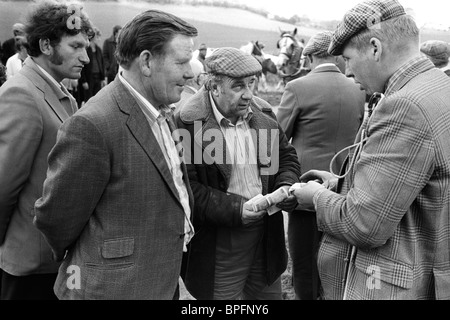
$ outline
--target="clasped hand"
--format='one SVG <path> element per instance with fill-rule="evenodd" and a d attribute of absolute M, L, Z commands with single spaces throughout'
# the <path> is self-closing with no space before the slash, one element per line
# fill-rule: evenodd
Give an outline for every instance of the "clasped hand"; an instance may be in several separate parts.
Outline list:
<path fill-rule="evenodd" d="M 296 183 L 289 188 L 289 193 L 295 196 L 299 205 L 302 210 L 309 211 L 315 211 L 313 200 L 314 195 L 318 190 L 326 188 L 331 188 L 335 186 L 337 179 L 335 179 L 331 173 L 324 171 L 315 170 L 311 170 L 303 174 L 300 178 L 300 183 Z"/>

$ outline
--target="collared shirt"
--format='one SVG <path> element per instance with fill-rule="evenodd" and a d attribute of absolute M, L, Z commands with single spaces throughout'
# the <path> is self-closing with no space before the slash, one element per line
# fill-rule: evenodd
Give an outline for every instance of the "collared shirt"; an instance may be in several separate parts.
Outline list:
<path fill-rule="evenodd" d="M 332 66 L 336 67 L 336 64 L 330 63 L 324 63 L 322 64 L 321 64 L 315 67 L 315 69 L 321 68 L 324 67 L 328 67 Z"/>
<path fill-rule="evenodd" d="M 183 251 L 187 251 L 187 245 L 194 234 L 194 228 L 190 220 L 191 212 L 189 204 L 189 197 L 186 186 L 183 180 L 183 174 L 181 167 L 182 155 L 179 154 L 176 147 L 167 121 L 174 109 L 163 105 L 161 111 L 159 111 L 127 82 L 119 72 L 119 79 L 131 93 L 134 96 L 146 117 L 148 122 L 163 153 L 167 164 L 171 172 L 173 180 L 179 196 L 181 204 L 185 213 L 185 224 L 184 229 L 185 233 L 184 246 Z"/>
<path fill-rule="evenodd" d="M 227 192 L 240 195 L 246 199 L 250 199 L 257 195 L 262 193 L 262 184 L 258 167 L 256 150 L 252 135 L 252 130 L 248 123 L 253 114 L 250 107 L 245 115 L 238 120 L 235 126 L 219 112 L 210 92 L 209 95 L 214 115 L 224 135 L 230 159 L 223 159 L 232 165 L 232 171 L 229 186 Z"/>

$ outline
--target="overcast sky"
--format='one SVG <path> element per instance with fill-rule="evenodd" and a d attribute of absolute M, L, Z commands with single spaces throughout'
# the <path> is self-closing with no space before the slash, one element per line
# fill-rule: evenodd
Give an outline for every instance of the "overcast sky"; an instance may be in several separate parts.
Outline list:
<path fill-rule="evenodd" d="M 311 18 L 325 20 L 340 20 L 347 11 L 362 0 L 307 0 L 303 1 L 297 0 L 241 0 L 248 5 L 257 8 L 263 8 L 274 14 L 289 18 L 296 14 L 299 16 L 306 15 Z M 450 25 L 450 0 L 398 0 L 406 8 L 410 8 L 414 10 L 417 23 L 421 26 L 425 23 L 434 23 Z"/>

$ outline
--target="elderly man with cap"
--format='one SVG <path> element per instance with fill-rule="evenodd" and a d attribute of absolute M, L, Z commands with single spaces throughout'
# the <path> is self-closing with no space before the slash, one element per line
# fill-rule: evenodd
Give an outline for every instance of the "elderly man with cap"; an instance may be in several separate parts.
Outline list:
<path fill-rule="evenodd" d="M 324 299 L 450 299 L 450 144 L 450 79 L 442 72 L 436 69 L 429 59 L 422 56 L 419 50 L 419 31 L 414 20 L 396 0 L 370 0 L 359 4 L 349 11 L 335 30 L 329 52 L 334 55 L 342 54 L 346 62 L 346 75 L 352 77 L 370 94 L 368 118 L 363 123 L 354 145 L 350 150 L 346 164 L 338 175 L 319 170 L 306 172 L 301 178 L 302 184 L 295 185 L 292 189 L 302 207 L 316 209 L 318 227 L 323 233 L 318 255 L 318 266 Z M 318 183 L 319 178 L 324 184 Z"/>
<path fill-rule="evenodd" d="M 312 70 L 308 75 L 289 82 L 286 86 L 277 114 L 278 121 L 295 148 L 304 172 L 313 169 L 328 170 L 330 162 L 339 150 L 352 144 L 364 117 L 365 92 L 352 80 L 346 77 L 337 67 L 338 59 L 327 52 L 332 36 L 332 32 L 326 31 L 312 36 L 302 52 L 309 61 Z M 306 211 L 298 209 L 289 214 L 288 227 L 289 250 L 292 261 L 293 280 L 296 298 L 302 300 L 318 299 L 319 279 L 317 271 L 316 256 L 321 233 L 317 229 L 315 211 Z M 344 161 L 342 156 L 337 159 L 337 168 Z"/>
<path fill-rule="evenodd" d="M 420 51 L 428 57 L 433 63 L 436 67 L 440 69 L 450 77 L 450 68 L 449 61 L 450 51 L 450 47 L 449 43 L 443 41 L 437 40 L 430 40 L 421 44 Z"/>
<path fill-rule="evenodd" d="M 238 49 L 225 47 L 217 49 L 206 60 L 209 72 L 207 83 L 175 114 L 178 126 L 189 135 L 183 137 L 183 141 L 187 164 L 189 178 L 194 196 L 193 224 L 197 232 L 190 245 L 184 260 L 182 276 L 190 293 L 197 299 L 233 300 L 238 299 L 282 299 L 280 274 L 287 268 L 287 258 L 282 210 L 292 211 L 297 203 L 295 197 L 290 196 L 271 211 L 253 207 L 250 200 L 277 190 L 288 190 L 291 185 L 298 181 L 300 166 L 294 149 L 279 126 L 269 104 L 251 93 L 256 74 L 261 71 L 261 65 L 254 57 Z"/>

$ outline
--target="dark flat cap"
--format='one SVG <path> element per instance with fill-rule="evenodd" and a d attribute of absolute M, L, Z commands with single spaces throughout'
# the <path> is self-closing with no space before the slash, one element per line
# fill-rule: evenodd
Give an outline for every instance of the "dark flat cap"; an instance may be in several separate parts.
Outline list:
<path fill-rule="evenodd" d="M 430 40 L 421 44 L 420 51 L 426 55 L 436 66 L 446 65 L 450 56 L 450 47 L 449 43 L 443 41 L 437 40 Z"/>
<path fill-rule="evenodd" d="M 261 64 L 251 55 L 240 50 L 240 49 L 229 47 L 215 49 L 210 56 L 205 59 L 205 61 L 210 73 L 220 74 L 235 78 L 248 77 L 262 71 Z"/>
<path fill-rule="evenodd" d="M 342 54 L 343 48 L 347 41 L 364 29 L 367 29 L 381 22 L 406 14 L 405 10 L 401 4 L 396 0 L 368 0 L 358 4 L 344 15 L 343 21 L 338 26 L 334 32 L 328 52 L 333 55 L 338 55 Z"/>
<path fill-rule="evenodd" d="M 329 31 L 324 31 L 326 32 L 320 32 L 311 37 L 303 50 L 302 54 L 306 56 L 309 55 L 320 55 L 328 52 L 328 49 L 330 45 L 333 33 Z"/>

